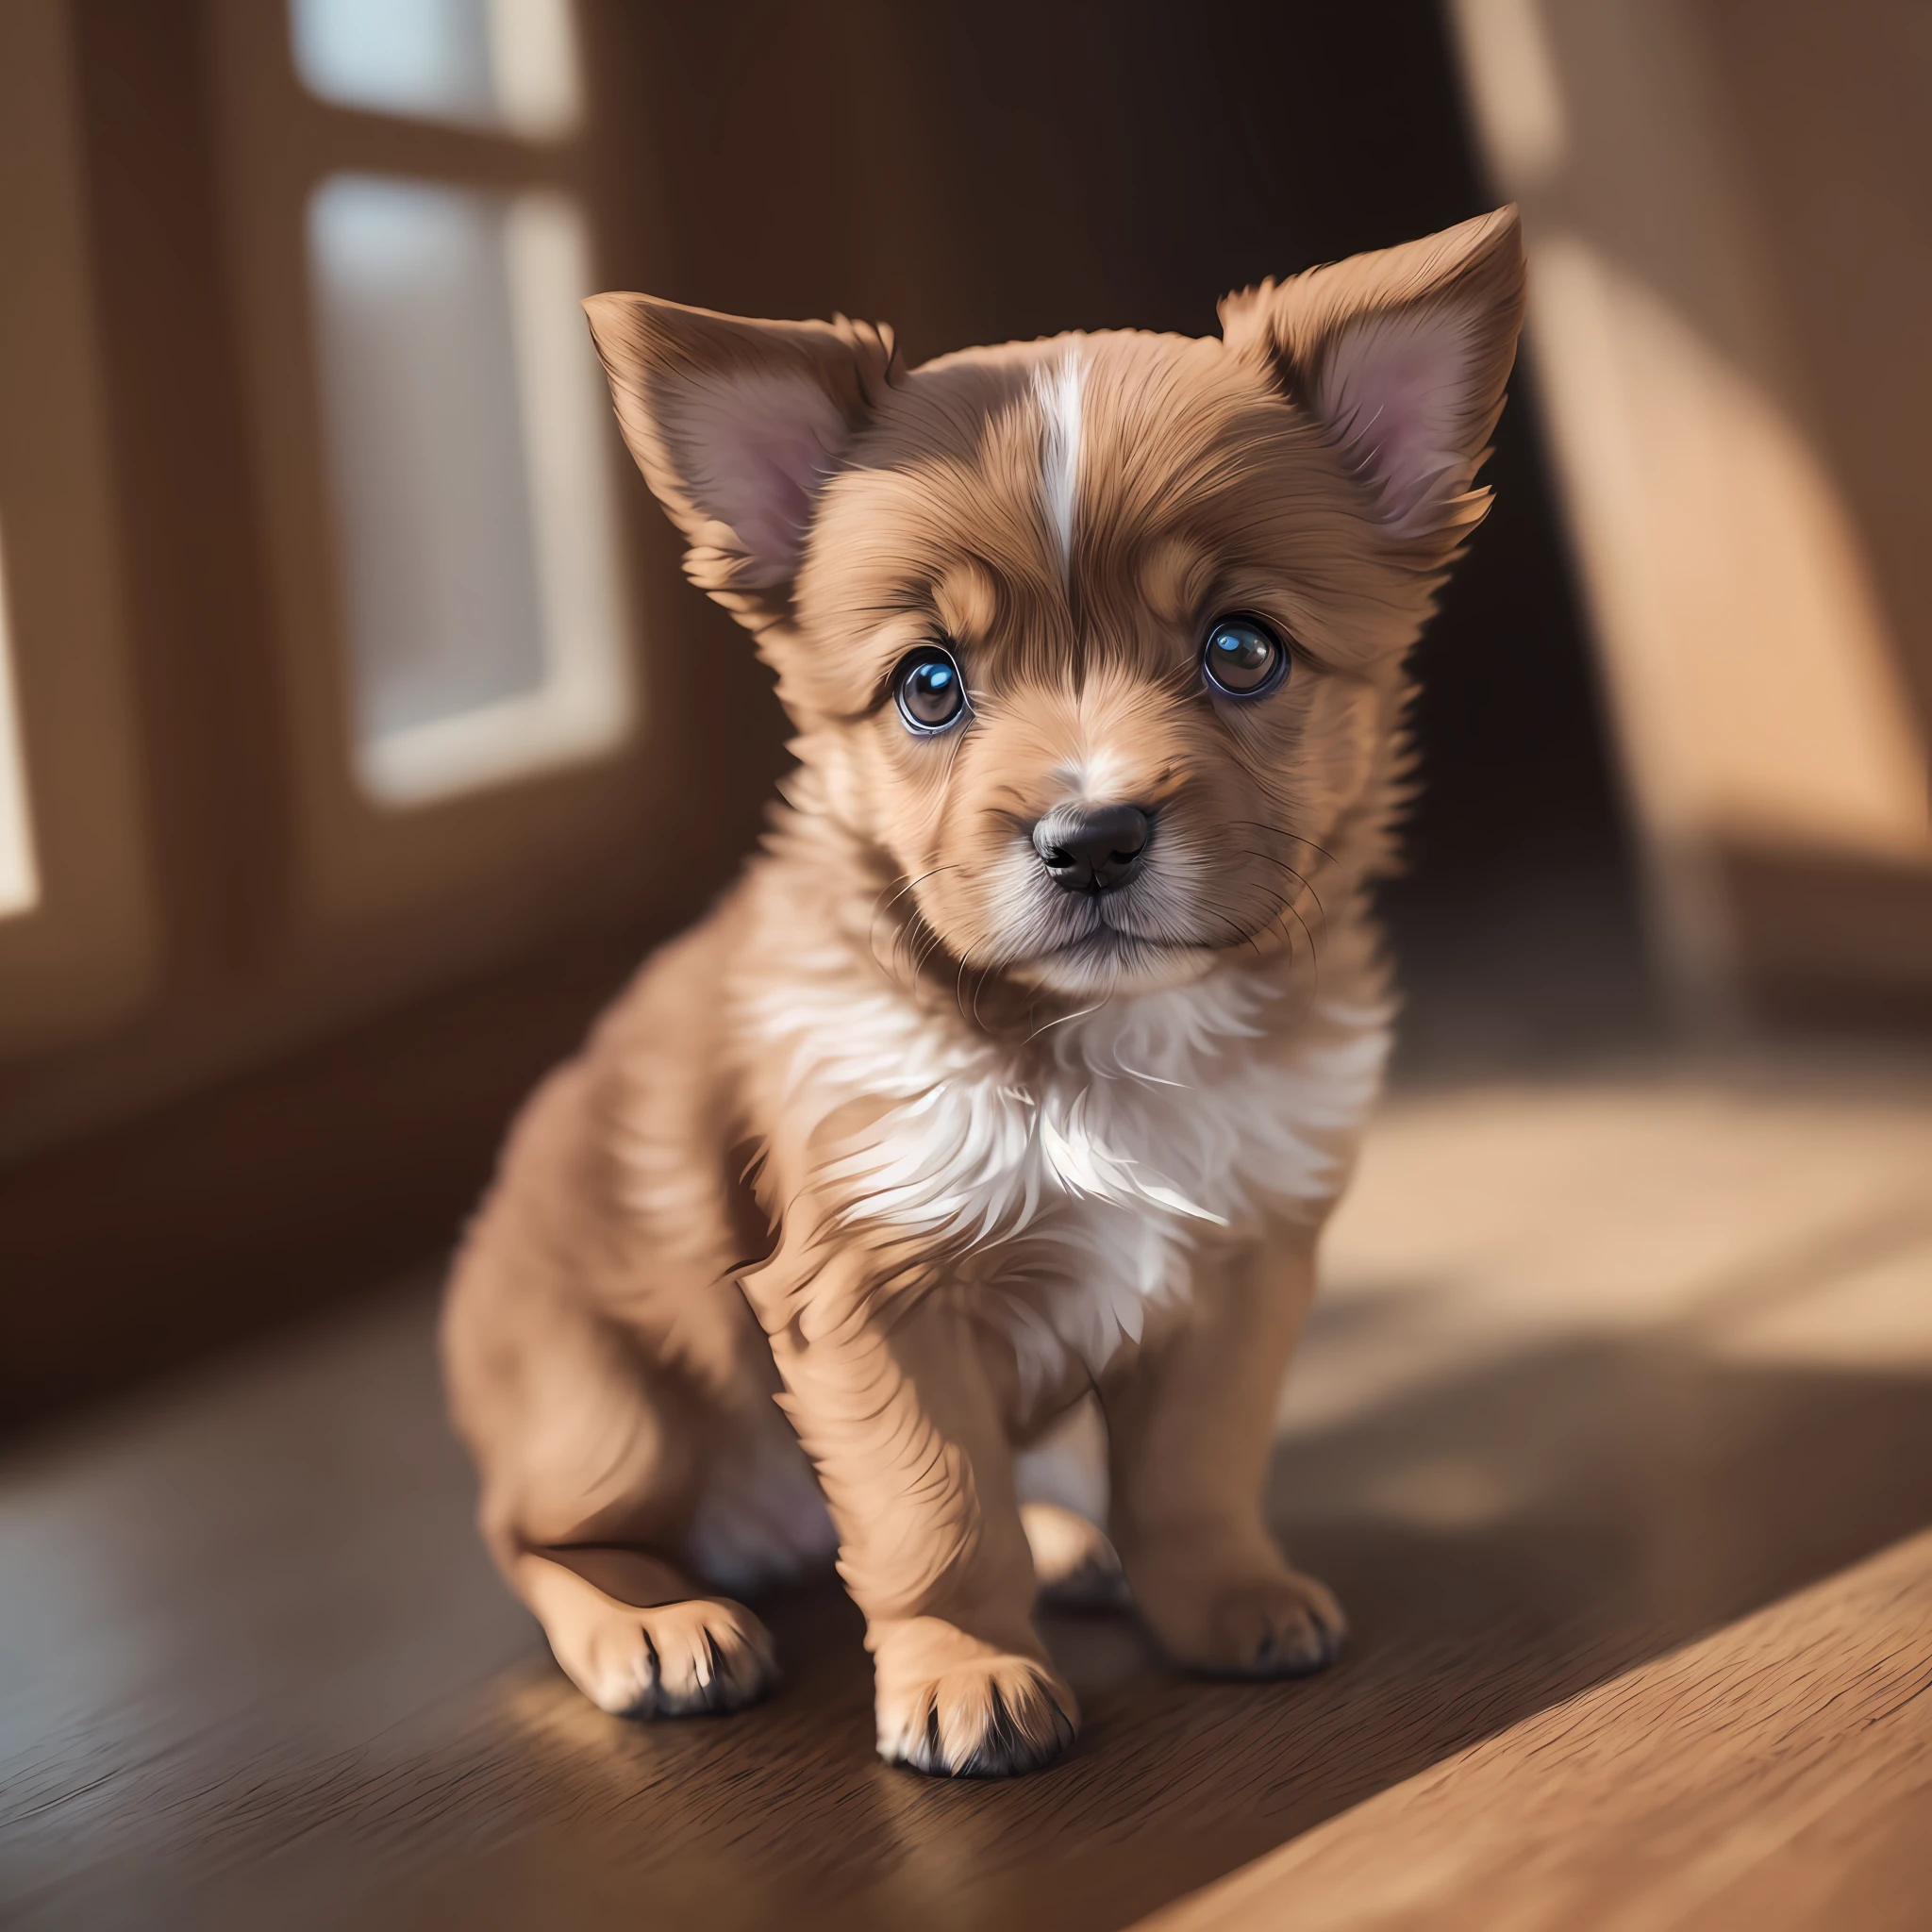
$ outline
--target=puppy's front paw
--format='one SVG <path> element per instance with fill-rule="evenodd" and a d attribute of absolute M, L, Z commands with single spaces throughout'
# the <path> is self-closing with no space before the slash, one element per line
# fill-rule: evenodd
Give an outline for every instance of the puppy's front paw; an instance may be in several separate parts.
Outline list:
<path fill-rule="evenodd" d="M 700 1598 L 649 1607 L 612 1607 L 591 1625 L 570 1633 L 575 1641 L 552 1643 L 561 1666 L 593 1702 L 611 1714 L 641 1719 L 738 1710 L 763 1695 L 777 1678 L 770 1635 L 751 1611 L 727 1599 Z"/>
<path fill-rule="evenodd" d="M 944 1634 L 955 1641 L 934 1641 L 931 1632 L 921 1633 L 925 1668 L 908 1669 L 881 1653 L 877 1702 L 877 1748 L 882 1758 L 931 1774 L 974 1777 L 1008 1776 L 1041 1767 L 1061 1755 L 1074 1740 L 1079 1718 L 1072 1689 L 1047 1666 L 1024 1657 L 996 1651 L 947 1626 Z M 951 1650 L 951 1657 L 932 1655 Z"/>
<path fill-rule="evenodd" d="M 1166 1562 L 1155 1554 L 1136 1567 L 1136 1594 L 1158 1639 L 1175 1662 L 1207 1674 L 1251 1678 L 1296 1677 L 1319 1672 L 1337 1660 L 1346 1638 L 1346 1620 L 1337 1599 L 1322 1583 L 1283 1564 L 1202 1567 L 1197 1554 L 1177 1552 Z"/>

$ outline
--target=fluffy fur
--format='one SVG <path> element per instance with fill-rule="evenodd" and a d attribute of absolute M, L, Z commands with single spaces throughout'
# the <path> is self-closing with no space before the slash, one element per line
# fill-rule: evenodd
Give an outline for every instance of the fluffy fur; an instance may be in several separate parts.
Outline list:
<path fill-rule="evenodd" d="M 735 1707 L 771 1682 L 770 1641 L 733 1591 L 832 1557 L 868 1621 L 882 1754 L 931 1773 L 1004 1774 L 1045 1761 L 1073 1737 L 1076 1707 L 1030 1622 L 1037 1581 L 1133 1599 L 1172 1655 L 1205 1671 L 1270 1676 L 1321 1667 L 1343 1630 L 1333 1598 L 1286 1565 L 1261 1523 L 1260 1493 L 1274 1399 L 1311 1287 L 1314 1236 L 1345 1180 L 1387 1050 L 1390 1001 L 1363 891 L 1388 863 L 1403 774 L 1404 658 L 1486 496 L 1472 482 L 1501 403 L 1523 299 L 1517 227 L 1511 212 L 1228 298 L 1218 340 L 1110 333 L 967 352 L 908 372 L 879 328 L 745 322 L 632 295 L 589 305 L 625 432 L 647 479 L 689 540 L 689 574 L 755 633 L 796 726 L 797 768 L 765 849 L 709 918 L 659 954 L 525 1111 L 455 1274 L 443 1338 L 454 1411 L 481 1468 L 485 1537 L 573 1678 L 604 1708 L 641 1715 Z M 1066 892 L 1046 874 L 1029 834 L 1050 810 L 1130 804 L 1155 827 L 1138 874 L 1108 894 Z M 1227 611 L 1260 617 L 1293 644 L 1288 681 L 1254 701 L 1218 695 L 1200 671 L 1206 627 Z M 893 667 L 934 641 L 955 653 L 972 709 L 942 735 L 909 732 L 891 700 Z M 1015 1459 L 1097 1394 L 1108 1482 L 1035 1449 L 1021 1457 L 1039 1492 L 1023 1512 Z"/>

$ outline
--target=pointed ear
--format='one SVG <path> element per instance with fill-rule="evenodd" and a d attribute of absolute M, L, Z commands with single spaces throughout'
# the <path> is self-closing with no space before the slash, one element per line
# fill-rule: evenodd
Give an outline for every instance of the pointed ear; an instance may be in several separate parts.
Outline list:
<path fill-rule="evenodd" d="M 743 615 L 783 608 L 821 487 L 843 463 L 851 442 L 898 373 L 891 330 L 847 321 L 786 323 L 741 319 L 637 294 L 605 292 L 584 304 L 594 341 L 608 375 L 623 434 L 648 484 L 690 542 L 685 568 L 694 582 Z"/>
<path fill-rule="evenodd" d="M 1371 490 L 1378 515 L 1392 534 L 1405 539 L 1464 529 L 1481 518 L 1489 494 L 1471 490 L 1501 408 L 1524 310 L 1524 261 L 1516 209 L 1506 208 L 1421 241 L 1356 258 L 1231 295 L 1221 306 L 1224 341 L 1233 354 L 1266 364 L 1290 399 L 1317 418 Z"/>

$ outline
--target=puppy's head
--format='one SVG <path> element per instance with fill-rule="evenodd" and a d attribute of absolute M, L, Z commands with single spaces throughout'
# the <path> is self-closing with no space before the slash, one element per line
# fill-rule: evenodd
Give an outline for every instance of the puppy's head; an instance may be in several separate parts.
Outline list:
<path fill-rule="evenodd" d="M 1450 560 L 1488 502 L 1473 482 L 1500 407 L 1522 310 L 1522 256 L 1512 210 L 1424 240 L 1230 296 L 1219 339 L 1110 333 L 970 351 L 906 371 L 887 333 L 858 324 L 746 322 L 635 295 L 600 295 L 588 306 L 629 447 L 689 542 L 688 573 L 758 635 L 797 728 L 808 799 L 875 858 L 880 876 L 958 964 L 1075 996 L 1182 983 L 1224 956 L 1304 945 L 1323 874 L 1375 865 L 1399 790 L 1403 663 Z"/>

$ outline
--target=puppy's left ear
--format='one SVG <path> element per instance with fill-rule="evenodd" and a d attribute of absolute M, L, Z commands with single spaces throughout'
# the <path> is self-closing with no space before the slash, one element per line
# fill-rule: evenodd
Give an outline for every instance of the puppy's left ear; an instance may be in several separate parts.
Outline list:
<path fill-rule="evenodd" d="M 584 304 L 626 442 L 654 492 L 687 539 L 686 570 L 693 581 L 755 627 L 785 609 L 823 486 L 845 462 L 849 450 L 898 373 L 891 330 L 845 320 L 791 323 L 737 318 L 640 294 L 605 293 Z"/>
<path fill-rule="evenodd" d="M 1484 514 L 1489 493 L 1471 489 L 1501 408 L 1523 316 L 1524 268 L 1517 212 L 1507 208 L 1418 242 L 1361 256 L 1231 295 L 1220 306 L 1224 341 L 1231 353 L 1264 366 L 1290 399 L 1318 420 L 1367 489 L 1375 517 L 1398 539 L 1423 539 L 1463 533 Z"/>

